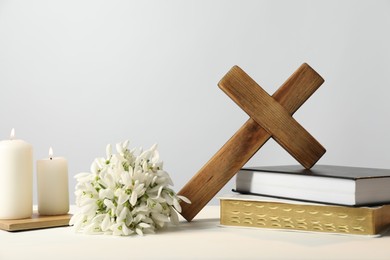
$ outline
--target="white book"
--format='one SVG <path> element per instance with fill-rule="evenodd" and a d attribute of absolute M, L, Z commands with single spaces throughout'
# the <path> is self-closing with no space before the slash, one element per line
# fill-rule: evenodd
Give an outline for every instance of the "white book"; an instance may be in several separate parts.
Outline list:
<path fill-rule="evenodd" d="M 334 204 L 356 206 L 382 204 L 390 202 L 390 169 L 363 168 L 357 167 L 326 165 L 316 165 L 312 169 L 308 170 L 298 165 L 288 165 L 286 166 L 271 166 L 244 168 L 240 170 L 236 176 L 236 191 L 241 193 L 254 194 L 292 199 Z"/>

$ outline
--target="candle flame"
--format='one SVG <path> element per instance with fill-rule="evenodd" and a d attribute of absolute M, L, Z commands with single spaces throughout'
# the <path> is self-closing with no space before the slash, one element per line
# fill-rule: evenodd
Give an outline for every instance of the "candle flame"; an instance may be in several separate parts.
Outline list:
<path fill-rule="evenodd" d="M 10 134 L 10 139 L 13 140 L 15 136 L 15 130 L 13 127 Z"/>
<path fill-rule="evenodd" d="M 51 146 L 49 149 L 49 156 L 51 160 L 53 156 L 53 150 Z"/>

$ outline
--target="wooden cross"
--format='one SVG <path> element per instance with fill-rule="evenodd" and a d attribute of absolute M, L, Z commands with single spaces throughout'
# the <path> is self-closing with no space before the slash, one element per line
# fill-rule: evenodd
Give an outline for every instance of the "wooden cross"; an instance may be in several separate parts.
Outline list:
<path fill-rule="evenodd" d="M 305 62 L 298 68 L 276 92 L 271 96 L 264 90 L 238 66 L 234 66 L 221 80 L 217 85 L 251 117 L 199 171 L 181 190 L 179 194 L 189 198 L 193 204 L 181 203 L 182 215 L 187 221 L 191 221 L 199 212 L 247 162 L 266 142 L 271 136 L 300 163 L 307 169 L 311 168 L 322 156 L 326 152 L 325 148 L 312 137 L 292 116 L 297 110 L 319 87 L 325 80 Z"/>

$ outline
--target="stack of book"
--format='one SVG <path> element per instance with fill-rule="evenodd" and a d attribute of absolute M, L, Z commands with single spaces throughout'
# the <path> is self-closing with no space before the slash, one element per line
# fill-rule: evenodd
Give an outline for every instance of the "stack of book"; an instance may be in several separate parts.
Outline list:
<path fill-rule="evenodd" d="M 220 222 L 222 226 L 249 227 L 304 231 L 377 236 L 383 234 L 390 225 L 390 169 L 378 169 L 340 166 L 318 165 L 308 171 L 300 166 L 283 166 L 244 168 L 237 173 L 235 193 L 220 198 L 221 212 Z"/>

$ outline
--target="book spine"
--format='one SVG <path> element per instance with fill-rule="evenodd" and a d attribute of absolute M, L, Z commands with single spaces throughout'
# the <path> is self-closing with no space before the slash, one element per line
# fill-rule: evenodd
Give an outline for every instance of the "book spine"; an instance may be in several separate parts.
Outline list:
<path fill-rule="evenodd" d="M 376 235 L 379 230 L 375 228 L 376 221 L 373 213 L 381 208 L 360 208 L 336 206 L 326 205 L 326 206 L 294 204 L 271 202 L 240 200 L 221 199 L 221 217 L 220 221 L 221 225 L 230 226 L 247 227 L 264 228 L 319 232 L 336 233 L 363 235 Z"/>
<path fill-rule="evenodd" d="M 380 233 L 384 231 L 389 226 L 390 220 L 390 205 L 384 205 L 381 209 L 374 212 L 374 215 L 372 221 L 373 221 L 373 225 L 375 229 L 375 233 Z"/>

